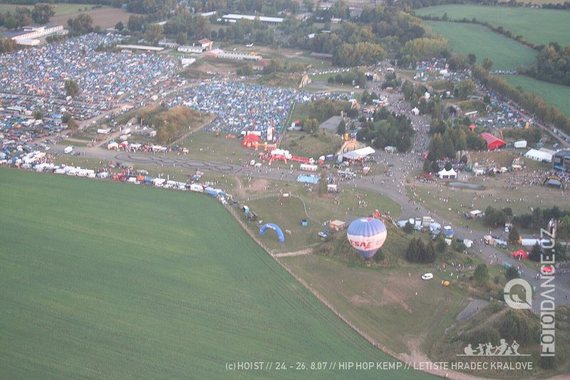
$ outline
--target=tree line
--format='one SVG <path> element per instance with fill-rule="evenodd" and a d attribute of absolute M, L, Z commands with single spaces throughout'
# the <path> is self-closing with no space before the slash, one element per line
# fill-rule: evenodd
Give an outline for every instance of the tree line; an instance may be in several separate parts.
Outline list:
<path fill-rule="evenodd" d="M 570 46 L 562 47 L 557 42 L 550 42 L 548 45 L 540 49 L 536 63 L 522 72 L 537 79 L 554 83 L 570 86 Z"/>
<path fill-rule="evenodd" d="M 410 242 L 406 251 L 405 257 L 409 262 L 418 263 L 433 263 L 436 258 L 436 252 L 435 247 L 432 241 L 431 241 L 426 245 L 421 238 L 413 238 Z"/>
<path fill-rule="evenodd" d="M 48 4 L 40 4 L 42 3 L 33 5 L 33 8 L 25 7 L 16 7 L 14 11 L 0 12 L 0 27 L 3 26 L 8 29 L 17 29 L 34 23 L 43 25 L 49 22 L 51 16 L 55 15 L 54 5 Z"/>

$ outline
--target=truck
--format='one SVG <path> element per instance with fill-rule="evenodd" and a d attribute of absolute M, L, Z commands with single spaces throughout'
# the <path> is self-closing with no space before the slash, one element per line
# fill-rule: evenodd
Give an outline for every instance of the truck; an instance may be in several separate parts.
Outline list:
<path fill-rule="evenodd" d="M 68 147 L 64 148 L 64 153 L 67 154 L 71 154 L 73 150 L 73 146 L 66 146 Z"/>

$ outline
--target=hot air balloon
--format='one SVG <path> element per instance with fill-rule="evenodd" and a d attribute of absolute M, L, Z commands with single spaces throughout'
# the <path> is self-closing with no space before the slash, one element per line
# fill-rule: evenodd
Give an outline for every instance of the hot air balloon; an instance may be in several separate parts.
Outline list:
<path fill-rule="evenodd" d="M 385 241 L 387 236 L 387 232 L 386 227 L 381 220 L 373 218 L 360 218 L 351 222 L 347 231 L 347 237 L 352 247 L 356 249 L 363 258 L 369 259 L 373 257 L 377 251 L 377 250 L 381 248 Z"/>

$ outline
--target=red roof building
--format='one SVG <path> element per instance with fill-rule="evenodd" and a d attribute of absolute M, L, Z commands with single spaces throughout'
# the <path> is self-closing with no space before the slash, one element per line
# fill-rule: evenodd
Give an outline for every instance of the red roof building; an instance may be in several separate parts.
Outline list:
<path fill-rule="evenodd" d="M 505 141 L 504 141 L 497 137 L 489 133 L 485 132 L 480 134 L 481 137 L 486 141 L 488 150 L 490 151 L 498 149 L 506 145 Z"/>

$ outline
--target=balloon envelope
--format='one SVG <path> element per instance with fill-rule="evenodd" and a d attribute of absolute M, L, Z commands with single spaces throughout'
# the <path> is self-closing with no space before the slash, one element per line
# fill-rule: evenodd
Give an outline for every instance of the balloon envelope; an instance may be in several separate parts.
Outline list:
<path fill-rule="evenodd" d="M 347 231 L 347 237 L 352 247 L 356 249 L 364 258 L 369 258 L 373 257 L 377 250 L 381 248 L 385 241 L 387 236 L 387 231 L 385 225 L 381 220 L 372 218 L 360 218 L 351 222 Z"/>

